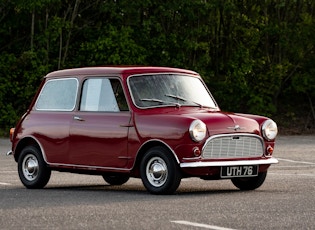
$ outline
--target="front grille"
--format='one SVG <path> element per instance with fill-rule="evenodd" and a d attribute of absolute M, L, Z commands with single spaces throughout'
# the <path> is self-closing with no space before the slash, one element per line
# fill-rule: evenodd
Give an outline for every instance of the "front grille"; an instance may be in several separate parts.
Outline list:
<path fill-rule="evenodd" d="M 208 139 L 203 149 L 202 153 L 202 157 L 206 159 L 233 158 L 259 157 L 263 155 L 263 143 L 262 139 L 258 136 L 254 135 L 242 134 L 238 134 L 236 135 L 219 135 Z"/>

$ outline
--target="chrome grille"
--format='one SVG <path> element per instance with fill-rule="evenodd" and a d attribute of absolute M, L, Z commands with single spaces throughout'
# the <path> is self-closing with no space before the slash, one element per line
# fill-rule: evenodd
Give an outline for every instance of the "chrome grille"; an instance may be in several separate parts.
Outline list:
<path fill-rule="evenodd" d="M 258 157 L 263 155 L 263 143 L 262 139 L 258 136 L 254 135 L 242 134 L 241 135 L 219 135 L 208 139 L 203 149 L 202 156 L 203 158 L 207 159 L 230 158 Z"/>

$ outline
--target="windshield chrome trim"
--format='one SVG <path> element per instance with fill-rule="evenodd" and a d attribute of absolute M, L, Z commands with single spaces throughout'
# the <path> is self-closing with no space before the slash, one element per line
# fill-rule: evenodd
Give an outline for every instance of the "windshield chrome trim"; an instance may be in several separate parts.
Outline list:
<path fill-rule="evenodd" d="M 213 107 L 204 106 L 201 108 L 206 108 L 219 110 L 219 107 L 213 96 L 205 83 L 200 75 L 194 75 L 185 73 L 171 72 L 151 72 L 149 73 L 145 73 L 135 74 L 128 76 L 127 81 L 128 90 L 129 90 L 133 105 L 137 108 L 142 110 L 156 108 L 174 107 L 178 107 L 174 104 L 158 105 L 154 106 L 142 107 L 138 106 L 135 102 L 134 96 L 130 86 L 130 78 L 140 76 L 159 75 L 177 75 L 193 77 L 199 79 L 202 83 L 207 91 L 209 95 L 213 101 L 216 107 L 212 108 Z M 181 103 L 180 107 L 201 107 L 197 105 L 182 105 Z"/>

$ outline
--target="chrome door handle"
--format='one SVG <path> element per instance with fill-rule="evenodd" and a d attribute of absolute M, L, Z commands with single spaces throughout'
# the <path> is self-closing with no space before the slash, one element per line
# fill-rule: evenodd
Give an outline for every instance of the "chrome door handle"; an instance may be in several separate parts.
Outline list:
<path fill-rule="evenodd" d="M 79 121 L 84 121 L 84 119 L 78 116 L 74 116 L 73 119 Z"/>

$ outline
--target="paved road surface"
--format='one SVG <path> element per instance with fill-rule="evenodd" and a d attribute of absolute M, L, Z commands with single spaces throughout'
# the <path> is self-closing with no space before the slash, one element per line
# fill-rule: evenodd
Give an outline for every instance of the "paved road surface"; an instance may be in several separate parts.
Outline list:
<path fill-rule="evenodd" d="M 271 167 L 264 185 L 255 191 L 243 192 L 236 189 L 229 180 L 221 181 L 205 181 L 198 179 L 184 179 L 175 195 L 165 196 L 157 196 L 147 193 L 139 179 L 132 179 L 123 186 L 109 186 L 98 176 L 91 176 L 54 172 L 46 188 L 41 190 L 30 190 L 23 187 L 18 177 L 15 163 L 12 156 L 7 157 L 4 153 L 9 149 L 9 140 L 0 138 L 0 229 L 197 229 L 219 229 L 223 230 L 234 229 L 315 229 L 315 136 L 282 136 L 278 138 L 275 155 L 281 162 Z"/>

